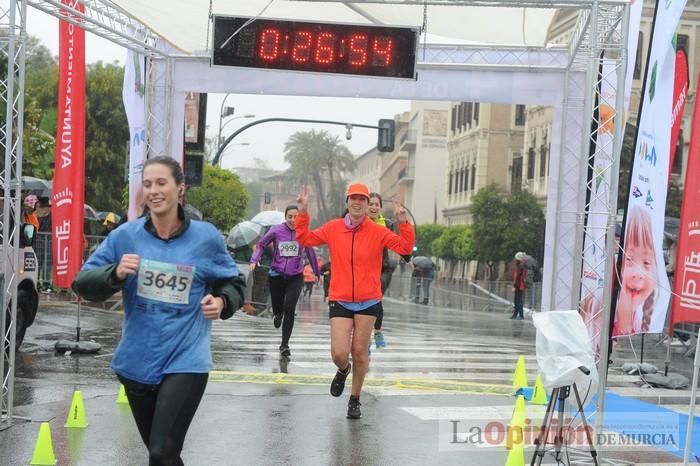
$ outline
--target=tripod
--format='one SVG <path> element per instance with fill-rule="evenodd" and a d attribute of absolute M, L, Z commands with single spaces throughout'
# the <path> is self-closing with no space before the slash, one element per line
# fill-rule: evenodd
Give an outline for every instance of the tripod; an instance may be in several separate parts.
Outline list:
<path fill-rule="evenodd" d="M 584 428 L 588 444 L 588 449 L 595 465 L 598 466 L 597 451 L 593 445 L 591 431 L 586 420 L 578 390 L 576 384 L 560 387 L 556 387 L 552 391 L 548 405 L 538 437 L 535 443 L 536 448 L 529 466 L 541 465 L 543 459 L 546 451 L 547 440 L 552 429 L 552 423 L 554 416 L 555 404 L 557 408 L 558 419 L 556 428 L 557 430 L 554 440 L 554 446 L 555 458 L 558 464 L 562 463 L 562 446 L 564 442 L 564 421 L 565 401 L 569 396 L 572 388 L 576 399 L 578 414 L 581 418 Z"/>

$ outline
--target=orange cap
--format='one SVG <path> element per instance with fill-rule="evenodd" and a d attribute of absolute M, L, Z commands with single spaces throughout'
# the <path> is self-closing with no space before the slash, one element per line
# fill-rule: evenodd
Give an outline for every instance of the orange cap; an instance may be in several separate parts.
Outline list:
<path fill-rule="evenodd" d="M 369 199 L 369 189 L 366 184 L 360 183 L 353 183 L 348 186 L 346 193 L 346 198 L 353 195 L 361 195 Z"/>

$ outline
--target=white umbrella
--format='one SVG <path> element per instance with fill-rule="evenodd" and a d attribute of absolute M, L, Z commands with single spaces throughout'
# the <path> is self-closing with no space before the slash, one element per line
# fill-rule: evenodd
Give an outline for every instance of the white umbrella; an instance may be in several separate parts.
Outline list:
<path fill-rule="evenodd" d="M 251 244 L 260 238 L 265 227 L 257 223 L 250 221 L 243 221 L 232 228 L 227 238 L 226 243 L 230 249 L 236 249 L 246 245 L 250 245 Z"/>
<path fill-rule="evenodd" d="M 262 211 L 255 215 L 250 221 L 266 227 L 280 224 L 285 221 L 285 217 L 283 212 L 271 210 Z"/>
<path fill-rule="evenodd" d="M 413 264 L 416 268 L 431 269 L 435 267 L 435 266 L 431 259 L 425 256 L 417 256 L 412 259 Z"/>

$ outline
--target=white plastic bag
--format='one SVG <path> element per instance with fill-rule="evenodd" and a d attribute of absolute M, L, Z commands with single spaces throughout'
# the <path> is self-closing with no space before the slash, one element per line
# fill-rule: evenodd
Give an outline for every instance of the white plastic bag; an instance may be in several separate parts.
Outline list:
<path fill-rule="evenodd" d="M 598 382 L 598 375 L 595 364 L 592 346 L 585 324 L 577 311 L 549 311 L 545 312 L 533 313 L 533 321 L 537 330 L 536 339 L 536 354 L 538 366 L 544 386 L 549 390 L 553 388 L 576 384 L 583 405 L 596 393 Z"/>

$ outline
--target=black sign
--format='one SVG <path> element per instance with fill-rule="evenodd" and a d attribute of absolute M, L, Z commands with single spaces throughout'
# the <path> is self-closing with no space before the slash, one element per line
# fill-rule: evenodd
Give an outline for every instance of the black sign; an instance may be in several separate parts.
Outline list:
<path fill-rule="evenodd" d="M 186 152 L 184 160 L 184 171 L 185 183 L 187 187 L 194 187 L 201 186 L 203 178 L 204 155 L 199 153 L 192 153 Z"/>
<path fill-rule="evenodd" d="M 346 74 L 411 79 L 415 79 L 417 32 L 416 28 L 385 27 L 366 25 L 355 25 L 262 19 L 256 19 L 238 31 L 251 18 L 220 16 L 214 16 L 213 52 L 212 65 L 217 66 L 228 66 Z"/>

